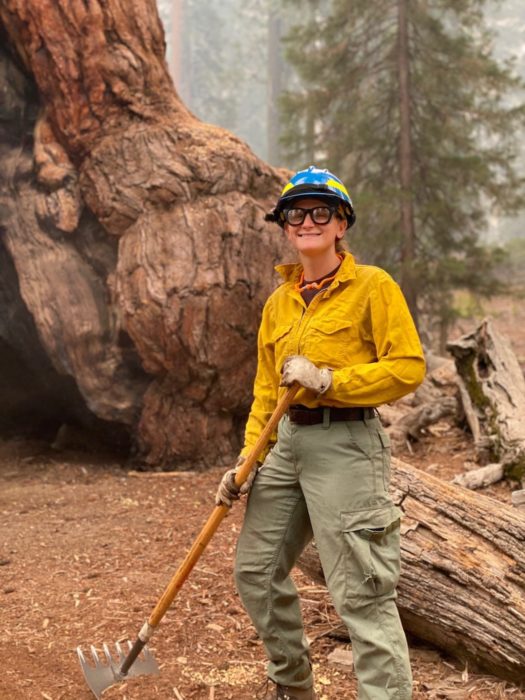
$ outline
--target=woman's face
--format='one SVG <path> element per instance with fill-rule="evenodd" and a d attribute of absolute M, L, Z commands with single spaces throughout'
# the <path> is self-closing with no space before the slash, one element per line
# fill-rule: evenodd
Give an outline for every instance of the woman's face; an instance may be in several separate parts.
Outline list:
<path fill-rule="evenodd" d="M 346 220 L 341 219 L 334 213 L 330 220 L 327 224 L 315 224 L 309 212 L 301 225 L 293 226 L 286 221 L 284 229 L 288 239 L 298 253 L 309 257 L 324 256 L 328 251 L 335 251 L 336 240 L 344 236 L 347 226 Z M 322 199 L 308 197 L 294 201 L 293 208 L 304 208 L 308 209 L 327 206 L 326 201 Z"/>

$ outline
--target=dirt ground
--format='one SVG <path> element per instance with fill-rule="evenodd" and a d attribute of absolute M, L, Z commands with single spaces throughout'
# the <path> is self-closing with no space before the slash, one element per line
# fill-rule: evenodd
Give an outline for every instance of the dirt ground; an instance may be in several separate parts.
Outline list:
<path fill-rule="evenodd" d="M 0 443 L 0 700 L 87 700 L 93 696 L 84 681 L 75 650 L 125 640 L 134 638 L 213 508 L 213 495 L 223 470 L 215 469 L 207 473 L 135 474 L 113 456 L 72 450 L 58 452 L 42 442 L 12 439 Z M 161 675 L 130 679 L 105 691 L 104 699 L 139 700 L 254 700 L 265 677 L 264 653 L 235 592 L 232 574 L 233 553 L 245 506 L 241 503 L 233 507 L 149 644 L 159 664 Z M 500 699 L 525 700 L 525 688 L 472 672 L 469 667 L 410 639 L 415 700 L 496 700 Z M 356 696 L 354 674 L 329 662 L 330 653 L 349 646 L 332 634 L 339 623 L 324 590 L 297 572 L 294 577 L 301 593 L 307 633 L 311 641 L 317 689 L 322 700 L 350 700 Z M 469 436 L 445 421 L 434 426 L 400 458 L 447 480 L 473 459 Z M 521 360 L 525 354 L 525 324 L 521 307 L 507 317 L 508 307 L 504 304 L 495 320 L 503 332 L 508 333 Z M 490 495 L 510 503 L 510 485 L 504 481 L 485 490 Z"/>

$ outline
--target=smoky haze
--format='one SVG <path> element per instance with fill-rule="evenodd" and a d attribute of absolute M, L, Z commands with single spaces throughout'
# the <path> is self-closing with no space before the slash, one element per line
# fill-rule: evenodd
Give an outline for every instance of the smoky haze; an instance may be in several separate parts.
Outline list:
<path fill-rule="evenodd" d="M 274 165 L 292 167 L 279 145 L 279 95 L 282 90 L 299 84 L 293 68 L 286 62 L 282 39 L 294 24 L 301 20 L 297 4 L 280 3 L 278 8 L 273 0 L 223 0 L 219 3 L 210 3 L 203 0 L 158 0 L 159 13 L 165 29 L 167 48 L 167 60 L 177 89 L 185 104 L 202 120 L 222 126 L 246 141 L 257 155 Z M 514 70 L 525 82 L 525 6 L 521 0 L 485 3 L 486 26 L 494 32 L 493 53 L 498 60 L 514 62 Z M 516 237 L 525 237 L 525 213 L 509 219 L 492 212 L 489 218 L 489 227 L 484 236 L 488 242 L 503 242 Z M 525 95 L 517 93 L 508 97 L 516 104 L 523 101 Z M 525 173 L 525 149 L 522 149 L 520 160 Z M 304 13 L 308 12 L 309 2 L 304 2 Z"/>

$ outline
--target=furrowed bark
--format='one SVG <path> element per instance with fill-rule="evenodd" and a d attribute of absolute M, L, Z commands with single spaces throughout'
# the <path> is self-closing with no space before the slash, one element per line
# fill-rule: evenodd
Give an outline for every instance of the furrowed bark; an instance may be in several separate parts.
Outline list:
<path fill-rule="evenodd" d="M 249 407 L 256 358 L 253 351 L 261 306 L 276 282 L 271 265 L 283 259 L 283 240 L 273 226 L 264 222 L 264 214 L 273 202 L 285 177 L 259 160 L 243 142 L 221 129 L 198 121 L 179 100 L 166 68 L 164 39 L 154 0 L 109 0 L 86 3 L 79 0 L 0 0 L 0 21 L 9 46 L 21 64 L 25 93 L 21 99 L 26 120 L 23 132 L 16 128 L 17 112 L 11 113 L 11 127 L 3 142 L 5 196 L 0 216 L 7 251 L 16 271 L 19 294 L 43 350 L 59 377 L 69 377 L 90 412 L 99 419 L 122 422 L 136 439 L 142 459 L 151 464 L 190 467 L 228 461 L 239 445 L 240 419 Z"/>

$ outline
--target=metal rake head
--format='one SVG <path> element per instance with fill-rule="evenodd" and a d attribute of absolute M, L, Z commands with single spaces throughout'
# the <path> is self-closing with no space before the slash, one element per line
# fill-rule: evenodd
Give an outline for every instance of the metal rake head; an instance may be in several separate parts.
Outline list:
<path fill-rule="evenodd" d="M 126 653 L 118 642 L 114 645 L 116 649 L 116 658 L 111 653 L 107 644 L 103 644 L 104 660 L 100 658 L 97 650 L 94 646 L 90 646 L 92 659 L 89 664 L 80 646 L 77 650 L 78 658 L 87 683 L 96 697 L 100 698 L 104 690 L 114 684 L 130 677 L 148 674 L 159 675 L 159 668 L 151 652 L 145 646 L 125 675 L 120 670 L 126 658 Z M 130 652 L 133 643 L 127 641 L 128 647 Z"/>

